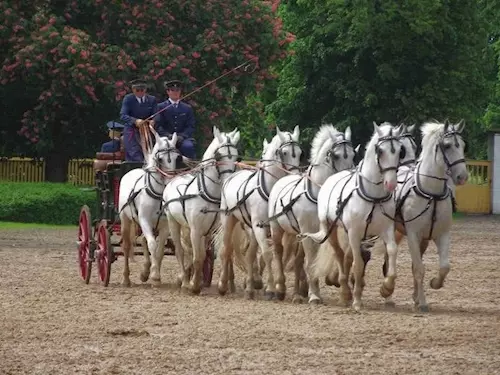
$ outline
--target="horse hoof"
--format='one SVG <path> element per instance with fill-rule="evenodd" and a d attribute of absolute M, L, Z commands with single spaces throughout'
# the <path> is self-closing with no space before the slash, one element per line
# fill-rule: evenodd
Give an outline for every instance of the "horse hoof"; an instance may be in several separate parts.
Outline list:
<path fill-rule="evenodd" d="M 322 303 L 321 299 L 320 299 L 316 297 L 317 298 L 312 298 L 309 300 L 309 304 L 312 305 L 316 305 L 316 306 L 321 304 Z"/>
<path fill-rule="evenodd" d="M 286 293 L 287 292 L 276 292 L 276 296 L 278 300 L 283 301 L 285 299 Z"/>
<path fill-rule="evenodd" d="M 394 290 L 394 288 L 389 288 L 383 283 L 380 288 L 380 294 L 383 298 L 387 298 L 391 296 L 393 294 Z"/>
<path fill-rule="evenodd" d="M 443 282 L 440 282 L 439 278 L 435 277 L 430 280 L 430 287 L 435 290 L 440 289 L 443 287 Z"/>
<path fill-rule="evenodd" d="M 140 278 L 141 282 L 145 283 L 146 282 L 148 281 L 149 277 L 149 273 L 145 274 L 147 273 L 142 273 L 141 271 Z"/>
<path fill-rule="evenodd" d="M 361 303 L 353 303 L 353 305 L 352 306 L 355 312 L 360 313 L 361 311 L 361 307 L 362 307 Z"/>
<path fill-rule="evenodd" d="M 263 288 L 263 284 L 262 280 L 254 280 L 253 285 L 254 283 L 254 289 L 259 290 L 261 290 Z"/>
<path fill-rule="evenodd" d="M 161 280 L 159 279 L 152 279 L 151 282 L 152 287 L 153 287 L 157 288 L 161 286 Z"/>
<path fill-rule="evenodd" d="M 418 306 L 418 312 L 423 313 L 428 313 L 429 311 L 429 307 L 426 305 L 422 305 Z"/>
<path fill-rule="evenodd" d="M 199 295 L 201 291 L 201 288 L 199 287 L 191 287 L 190 289 L 190 293 L 193 295 Z"/>
<path fill-rule="evenodd" d="M 324 280 L 326 285 L 330 286 L 334 286 L 338 288 L 340 287 L 340 285 L 338 281 L 339 280 L 331 280 L 328 276 L 324 278 L 326 279 Z"/>
<path fill-rule="evenodd" d="M 245 293 L 245 298 L 249 300 L 253 300 L 255 295 L 255 291 L 253 290 L 250 291 L 246 290 Z"/>
<path fill-rule="evenodd" d="M 230 289 L 231 293 L 235 293 L 236 291 L 236 287 L 233 281 L 232 283 L 231 281 L 230 285 Z"/>
<path fill-rule="evenodd" d="M 292 303 L 297 304 L 302 304 L 304 302 L 303 297 L 300 297 L 302 296 L 295 294 L 297 295 L 294 295 L 292 299 Z"/>
<path fill-rule="evenodd" d="M 121 284 L 123 285 L 121 286 L 127 287 L 131 287 L 131 283 L 130 280 L 123 280 Z"/>
<path fill-rule="evenodd" d="M 388 300 L 384 302 L 385 307 L 390 308 L 394 308 L 396 306 L 394 301 L 390 300 Z"/>
<path fill-rule="evenodd" d="M 265 290 L 264 295 L 265 300 L 269 300 L 267 301 L 274 300 L 276 297 L 275 292 L 266 291 Z"/>

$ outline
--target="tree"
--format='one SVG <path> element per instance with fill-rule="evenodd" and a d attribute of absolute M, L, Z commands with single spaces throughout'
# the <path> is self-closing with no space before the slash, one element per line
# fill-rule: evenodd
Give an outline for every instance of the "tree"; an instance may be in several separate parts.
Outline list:
<path fill-rule="evenodd" d="M 464 117 L 471 127 L 482 114 L 488 99 L 489 91 L 488 73 L 491 69 L 491 61 L 485 53 L 487 45 L 487 31 L 480 17 L 481 5 L 473 0 L 454 3 L 430 0 L 409 0 L 404 2 L 393 0 L 361 1 L 325 0 L 314 2 L 291 0 L 282 8 L 281 13 L 285 26 L 298 37 L 291 47 L 296 53 L 287 59 L 280 76 L 277 100 L 267 108 L 271 121 L 317 125 L 323 121 L 335 122 L 342 128 L 350 125 L 357 141 L 366 141 L 372 133 L 372 121 L 421 122 L 432 118 L 457 120 Z"/>
<path fill-rule="evenodd" d="M 244 107 L 247 94 L 262 89 L 264 83 L 272 79 L 269 69 L 271 63 L 286 56 L 286 45 L 293 39 L 282 30 L 275 12 L 278 4 L 253 0 L 233 1 L 216 0 L 206 1 L 163 0 L 126 2 L 115 0 L 105 2 L 98 0 L 67 1 L 47 0 L 32 8 L 19 6 L 17 1 L 1 1 L 5 28 L 1 30 L 9 43 L 3 66 L 1 79 L 4 90 L 23 88 L 30 96 L 21 110 L 23 114 L 21 132 L 34 147 L 34 151 L 47 158 L 48 180 L 63 180 L 66 175 L 66 160 L 76 152 L 89 154 L 90 144 L 94 149 L 99 145 L 94 140 L 105 122 L 117 117 L 119 102 L 128 91 L 126 82 L 134 76 L 145 78 L 159 85 L 166 79 L 181 79 L 188 83 L 186 91 L 195 90 L 247 60 L 253 60 L 257 66 L 256 74 L 233 73 L 231 77 L 219 80 L 194 95 L 189 101 L 195 110 L 200 133 L 210 133 L 212 125 L 235 126 L 231 119 L 232 109 Z M 83 144 L 81 139 L 86 139 L 89 144 Z M 210 137 L 203 137 L 205 143 Z"/>

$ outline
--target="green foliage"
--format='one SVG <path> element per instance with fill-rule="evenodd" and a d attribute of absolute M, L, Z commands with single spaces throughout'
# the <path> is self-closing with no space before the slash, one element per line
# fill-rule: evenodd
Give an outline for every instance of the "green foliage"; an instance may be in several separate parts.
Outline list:
<path fill-rule="evenodd" d="M 199 91 L 188 100 L 195 110 L 198 126 L 199 146 L 204 147 L 211 139 L 201 134 L 210 133 L 213 125 L 228 127 L 233 119 L 232 111 L 242 109 L 249 94 L 259 91 L 274 78 L 270 72 L 271 64 L 285 57 L 286 46 L 292 39 L 283 29 L 275 11 L 279 1 L 239 0 L 151 1 L 91 0 L 74 1 L 38 0 L 31 2 L 7 0 L 0 0 L 0 40 L 2 69 L 0 73 L 0 92 L 8 101 L 4 108 L 12 108 L 8 129 L 2 129 L 2 136 L 12 137 L 14 127 L 26 139 L 32 151 L 44 156 L 52 152 L 74 156 L 90 156 L 99 147 L 106 122 L 118 116 L 120 101 L 128 91 L 127 81 L 135 77 L 145 78 L 163 93 L 163 80 L 180 79 L 186 83 L 186 93 L 202 86 L 247 60 L 253 60 L 258 67 L 253 74 L 237 71 Z"/>
<path fill-rule="evenodd" d="M 81 206 L 87 204 L 93 211 L 91 216 L 95 217 L 96 197 L 95 191 L 87 191 L 69 184 L 45 183 L 16 183 L 0 182 L 0 221 L 5 221 L 29 223 L 36 223 L 66 225 L 77 225 Z"/>
<path fill-rule="evenodd" d="M 475 0 L 468 0 L 456 3 L 431 0 L 388 0 L 366 1 L 322 0 L 315 2 L 292 0 L 282 7 L 281 14 L 286 28 L 296 35 L 297 39 L 292 45 L 295 55 L 288 58 L 280 76 L 277 100 L 267 107 L 269 117 L 279 123 L 295 123 L 316 127 L 322 122 L 332 122 L 343 129 L 350 124 L 355 141 L 366 141 L 373 132 L 372 121 L 419 123 L 432 118 L 457 120 L 463 117 L 467 122 L 467 130 L 471 136 L 482 132 L 479 121 L 489 100 L 491 71 L 493 67 L 491 54 L 487 52 L 489 30 L 481 15 L 483 5 Z"/>

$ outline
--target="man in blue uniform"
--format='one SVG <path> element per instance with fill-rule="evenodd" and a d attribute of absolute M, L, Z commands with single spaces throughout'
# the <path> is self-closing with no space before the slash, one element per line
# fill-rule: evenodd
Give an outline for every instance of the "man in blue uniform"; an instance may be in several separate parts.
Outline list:
<path fill-rule="evenodd" d="M 124 126 L 116 121 L 110 121 L 106 124 L 109 130 L 108 135 L 111 140 L 102 144 L 101 148 L 101 152 L 106 153 L 112 153 L 120 151 L 121 141 L 120 142 L 121 133 L 123 132 Z"/>
<path fill-rule="evenodd" d="M 159 104 L 157 110 L 159 111 L 166 107 L 169 107 L 155 116 L 155 122 L 158 133 L 162 136 L 170 136 L 176 131 L 178 138 L 177 147 L 182 154 L 191 159 L 196 159 L 193 135 L 195 127 L 195 119 L 191 106 L 184 102 L 180 101 L 181 93 L 181 82 L 176 80 L 165 82 L 165 87 L 169 98 L 165 101 Z"/>
<path fill-rule="evenodd" d="M 157 102 L 155 97 L 146 93 L 146 82 L 137 78 L 129 83 L 132 85 L 132 93 L 125 96 L 122 103 L 120 114 L 120 119 L 125 123 L 124 133 L 125 161 L 144 162 L 144 157 L 140 142 L 140 136 L 138 128 L 146 124 L 143 120 L 155 114 L 157 110 Z"/>

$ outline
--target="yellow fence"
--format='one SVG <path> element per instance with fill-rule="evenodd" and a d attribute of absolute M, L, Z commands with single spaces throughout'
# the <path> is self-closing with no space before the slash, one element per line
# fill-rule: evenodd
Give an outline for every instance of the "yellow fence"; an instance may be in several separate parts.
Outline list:
<path fill-rule="evenodd" d="M 487 214 L 491 213 L 491 173 L 492 163 L 489 161 L 468 161 L 467 166 L 469 173 L 469 180 L 466 185 L 457 187 L 456 193 L 458 212 L 481 214 Z M 45 173 L 44 174 L 45 163 L 27 158 L 0 158 L 0 180 L 6 181 L 27 182 L 40 182 L 44 181 Z M 94 185 L 93 159 L 74 159 L 69 162 L 68 171 L 68 182 L 77 185 Z"/>
<path fill-rule="evenodd" d="M 456 190 L 457 208 L 459 212 L 479 214 L 491 214 L 491 192 L 492 170 L 492 162 L 488 161 L 467 161 L 467 167 L 469 174 L 469 178 L 468 183 L 462 186 L 458 186 Z"/>

